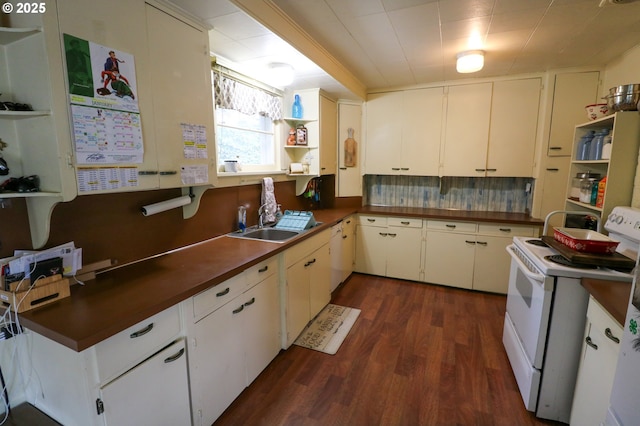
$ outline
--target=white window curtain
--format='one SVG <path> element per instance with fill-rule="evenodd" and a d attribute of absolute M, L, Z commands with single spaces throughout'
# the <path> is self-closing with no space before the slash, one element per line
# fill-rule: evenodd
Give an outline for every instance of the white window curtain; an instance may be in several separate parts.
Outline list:
<path fill-rule="evenodd" d="M 282 119 L 282 98 L 269 93 L 265 91 L 251 86 L 229 77 L 219 72 L 214 72 L 214 87 L 215 105 L 221 108 L 230 109 L 238 111 L 248 115 L 260 114 L 268 117 L 275 121 Z"/>

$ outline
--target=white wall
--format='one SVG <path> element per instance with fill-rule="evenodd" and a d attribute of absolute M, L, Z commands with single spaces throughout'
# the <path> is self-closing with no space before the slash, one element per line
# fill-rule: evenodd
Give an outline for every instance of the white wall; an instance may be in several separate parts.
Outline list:
<path fill-rule="evenodd" d="M 605 70 L 602 87 L 602 96 L 608 94 L 610 88 L 620 85 L 640 83 L 640 45 L 637 45 L 615 60 L 607 65 Z"/>
<path fill-rule="evenodd" d="M 620 85 L 629 84 L 640 84 L 640 45 L 637 45 L 615 60 L 607 65 L 604 75 L 602 87 L 602 96 L 608 94 L 610 88 Z M 636 170 L 632 200 L 632 207 L 640 208 L 640 164 Z"/>

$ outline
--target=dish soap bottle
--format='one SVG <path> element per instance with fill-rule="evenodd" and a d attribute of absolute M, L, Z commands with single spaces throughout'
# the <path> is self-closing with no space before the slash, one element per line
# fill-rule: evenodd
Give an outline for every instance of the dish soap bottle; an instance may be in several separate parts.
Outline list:
<path fill-rule="evenodd" d="M 246 228 L 246 209 L 244 206 L 240 206 L 239 208 L 238 206 L 238 219 L 237 217 L 238 224 L 238 228 L 240 232 L 244 232 Z"/>
<path fill-rule="evenodd" d="M 283 215 L 281 208 L 281 204 L 277 204 L 277 209 L 275 213 L 275 218 L 277 223 L 282 217 Z"/>
<path fill-rule="evenodd" d="M 298 94 L 295 94 L 294 101 L 292 108 L 292 117 L 298 119 L 302 119 L 303 117 L 303 110 L 300 98 Z"/>

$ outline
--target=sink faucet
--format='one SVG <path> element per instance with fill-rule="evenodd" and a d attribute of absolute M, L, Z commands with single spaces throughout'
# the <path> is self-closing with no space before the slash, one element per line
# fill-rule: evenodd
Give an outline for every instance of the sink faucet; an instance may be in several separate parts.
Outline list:
<path fill-rule="evenodd" d="M 258 228 L 263 228 L 264 224 L 264 218 L 265 210 L 267 206 L 267 204 L 264 204 L 260 206 L 258 210 Z"/>

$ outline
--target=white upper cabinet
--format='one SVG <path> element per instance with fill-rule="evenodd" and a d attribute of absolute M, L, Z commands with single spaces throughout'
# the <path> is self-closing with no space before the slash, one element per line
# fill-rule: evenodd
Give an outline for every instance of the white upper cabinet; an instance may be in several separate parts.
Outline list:
<path fill-rule="evenodd" d="M 153 103 L 152 120 L 155 131 L 155 137 L 158 178 L 158 185 L 162 188 L 172 188 L 190 185 L 185 173 L 181 171 L 182 167 L 199 168 L 202 173 L 206 172 L 208 176 L 207 183 L 214 183 L 216 178 L 216 155 L 213 124 L 213 100 L 211 87 L 210 56 L 208 46 L 208 36 L 205 30 L 176 18 L 157 8 L 146 4 L 147 31 L 149 39 L 149 62 L 151 69 L 150 77 Z M 205 126 L 207 139 L 206 158 L 186 158 L 181 123 Z M 151 145 L 152 141 L 146 141 L 145 146 Z"/>
<path fill-rule="evenodd" d="M 367 174 L 437 175 L 440 159 L 440 152 L 442 117 L 443 87 L 410 90 L 369 95 L 367 104 L 366 136 L 367 140 L 365 168 Z"/>
<path fill-rule="evenodd" d="M 553 97 L 553 106 L 550 127 L 548 150 L 548 156 L 571 156 L 574 126 L 584 123 L 587 119 L 584 107 L 590 104 L 597 103 L 597 98 L 599 79 L 599 72 L 576 72 L 556 75 Z"/>
<path fill-rule="evenodd" d="M 541 87 L 541 78 L 494 82 L 492 99 L 487 162 L 487 176 L 518 177 L 533 177 L 533 170 L 539 106 Z"/>
<path fill-rule="evenodd" d="M 445 135 L 442 176 L 486 176 L 486 165 L 491 107 L 492 83 L 468 84 L 448 87 L 446 122 L 444 127 Z"/>
<path fill-rule="evenodd" d="M 403 119 L 402 114 L 403 92 L 389 92 L 369 95 L 366 105 L 366 159 L 364 163 L 366 174 L 392 174 L 399 173 L 401 150 Z M 392 168 L 399 168 L 394 172 Z"/>

